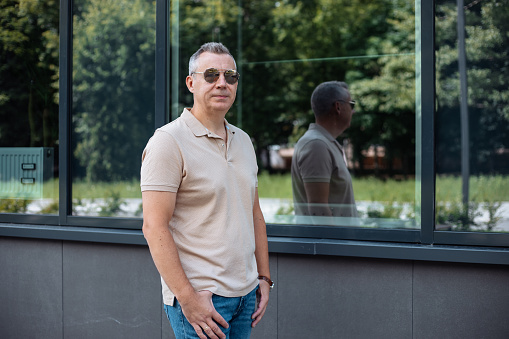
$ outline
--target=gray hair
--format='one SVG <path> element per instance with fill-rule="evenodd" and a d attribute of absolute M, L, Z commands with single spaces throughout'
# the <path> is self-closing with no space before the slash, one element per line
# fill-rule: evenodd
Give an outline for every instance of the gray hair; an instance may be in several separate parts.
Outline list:
<path fill-rule="evenodd" d="M 312 93 L 311 100 L 311 107 L 316 117 L 322 117 L 328 114 L 333 104 L 337 101 L 343 100 L 347 100 L 349 95 L 348 86 L 345 82 L 335 81 L 330 81 L 319 84 Z"/>
<path fill-rule="evenodd" d="M 191 57 L 189 61 L 189 75 L 192 75 L 193 72 L 196 71 L 197 65 L 197 61 L 199 57 L 202 53 L 207 52 L 217 54 L 226 54 L 231 56 L 234 62 L 236 69 L 236 63 L 233 55 L 229 52 L 228 48 L 219 42 L 209 42 L 202 45 Z"/>

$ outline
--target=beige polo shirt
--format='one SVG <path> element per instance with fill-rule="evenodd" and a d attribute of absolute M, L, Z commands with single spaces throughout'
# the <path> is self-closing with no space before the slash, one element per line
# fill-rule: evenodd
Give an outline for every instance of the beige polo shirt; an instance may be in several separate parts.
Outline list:
<path fill-rule="evenodd" d="M 179 118 L 157 130 L 147 144 L 142 156 L 141 179 L 141 191 L 167 191 L 177 193 L 176 204 L 169 226 L 178 250 L 183 269 L 195 290 L 208 290 L 215 294 L 227 297 L 237 297 L 246 295 L 258 285 L 256 260 L 254 255 L 255 245 L 253 214 L 255 191 L 257 184 L 257 166 L 255 154 L 250 138 L 246 133 L 225 121 L 228 135 L 228 143 L 202 125 L 187 108 Z M 166 305 L 173 305 L 174 295 L 162 279 L 163 300 Z"/>

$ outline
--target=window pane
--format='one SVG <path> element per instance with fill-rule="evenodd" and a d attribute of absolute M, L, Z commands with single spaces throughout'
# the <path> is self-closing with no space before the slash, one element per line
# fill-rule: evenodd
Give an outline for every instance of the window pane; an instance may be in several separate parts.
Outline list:
<path fill-rule="evenodd" d="M 3 5 L 0 14 L 0 213 L 41 214 L 58 214 L 58 95 L 59 1 L 10 1 Z"/>
<path fill-rule="evenodd" d="M 436 230 L 487 232 L 505 232 L 509 231 L 509 82 L 508 56 L 509 50 L 509 0 L 492 0 L 465 2 L 459 11 L 455 1 L 436 1 L 436 91 L 437 103 L 436 120 L 437 169 L 436 188 Z"/>
<path fill-rule="evenodd" d="M 415 71 L 415 10 L 413 1 L 398 0 L 368 1 L 221 1 L 172 1 L 171 30 L 172 55 L 179 55 L 172 65 L 172 118 L 179 116 L 184 107 L 191 107 L 193 100 L 185 84 L 189 57 L 204 43 L 210 41 L 221 41 L 228 47 L 236 59 L 238 69 L 241 75 L 236 102 L 226 117 L 229 122 L 242 128 L 252 137 L 259 161 L 259 191 L 263 213 L 268 223 L 397 228 L 416 228 L 415 135 L 416 126 Z M 328 171 L 326 182 L 343 181 L 340 185 L 329 184 L 331 196 L 345 195 L 343 186 L 352 178 L 354 203 L 333 200 L 330 204 L 312 205 L 332 212 L 333 216 L 312 217 L 301 212 L 310 208 L 306 205 L 300 209 L 295 205 L 292 184 L 291 165 L 296 143 L 316 119 L 310 105 L 311 94 L 318 84 L 332 80 L 347 81 L 352 99 L 356 101 L 351 124 L 337 139 L 336 153 L 342 147 L 341 157 L 331 157 L 333 169 Z M 341 110 L 352 112 L 348 102 L 342 102 Z M 322 165 L 326 159 L 317 161 L 310 171 Z M 343 175 L 334 174 L 339 170 Z"/>
<path fill-rule="evenodd" d="M 129 217 L 141 215 L 141 195 L 139 187 L 139 174 L 142 150 L 154 129 L 155 33 L 155 2 L 147 0 L 74 0 L 73 44 L 72 141 L 72 215 Z"/>

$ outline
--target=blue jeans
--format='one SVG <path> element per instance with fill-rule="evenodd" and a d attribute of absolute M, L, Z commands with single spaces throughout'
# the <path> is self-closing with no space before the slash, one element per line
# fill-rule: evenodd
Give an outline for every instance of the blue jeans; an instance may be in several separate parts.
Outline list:
<path fill-rule="evenodd" d="M 252 321 L 251 317 L 255 310 L 256 304 L 256 293 L 258 286 L 246 296 L 240 297 L 224 297 L 216 295 L 212 295 L 212 301 L 216 310 L 228 323 L 229 327 L 226 329 L 219 325 L 218 326 L 226 335 L 226 339 L 246 339 L 250 338 Z M 184 316 L 180 305 L 175 298 L 174 306 L 164 305 L 164 309 L 174 331 L 176 339 L 182 339 L 199 338 L 194 329 Z"/>

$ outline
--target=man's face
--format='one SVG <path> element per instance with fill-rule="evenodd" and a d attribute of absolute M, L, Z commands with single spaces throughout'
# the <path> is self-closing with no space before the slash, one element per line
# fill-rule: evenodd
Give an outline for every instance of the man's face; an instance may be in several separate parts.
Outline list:
<path fill-rule="evenodd" d="M 229 109 L 235 100 L 238 83 L 233 84 L 228 84 L 225 79 L 224 74 L 224 70 L 235 70 L 235 64 L 233 58 L 227 54 L 218 54 L 203 52 L 197 60 L 197 67 L 195 72 L 203 72 L 207 69 L 211 68 L 215 68 L 221 71 L 218 80 L 212 83 L 205 81 L 203 74 L 199 73 L 186 77 L 186 83 L 190 92 L 194 94 L 194 107 L 209 112 L 220 112 L 225 114 Z"/>

